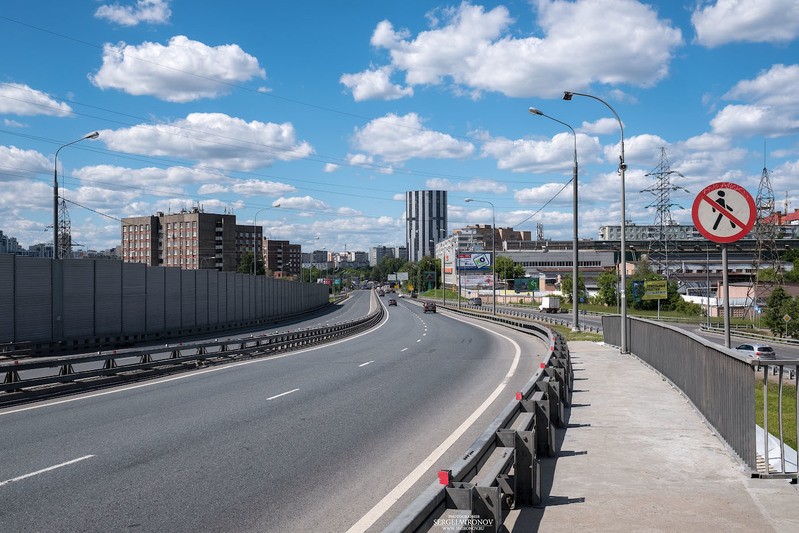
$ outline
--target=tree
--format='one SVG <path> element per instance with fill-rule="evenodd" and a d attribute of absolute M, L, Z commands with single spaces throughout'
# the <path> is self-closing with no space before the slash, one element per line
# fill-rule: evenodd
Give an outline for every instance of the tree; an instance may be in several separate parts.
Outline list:
<path fill-rule="evenodd" d="M 561 293 L 568 302 L 573 303 L 573 287 L 572 274 L 566 274 L 561 280 Z M 584 298 L 586 294 L 585 282 L 582 273 L 578 271 L 578 298 L 580 297 Z"/>
<path fill-rule="evenodd" d="M 495 262 L 495 266 L 497 278 L 501 280 L 506 280 L 524 277 L 525 273 L 524 267 L 520 264 L 505 256 L 497 256 Z"/>
<path fill-rule="evenodd" d="M 253 254 L 250 252 L 243 252 L 240 258 L 239 263 L 237 270 L 237 273 L 252 274 L 253 266 Z M 265 273 L 263 261 L 259 260 L 257 265 L 258 269 L 255 275 L 264 275 Z"/>
<path fill-rule="evenodd" d="M 604 271 L 597 278 L 598 289 L 597 300 L 602 305 L 609 306 L 613 306 L 617 305 L 617 274 L 613 271 Z"/>
<path fill-rule="evenodd" d="M 792 299 L 782 286 L 776 286 L 766 300 L 766 307 L 762 322 L 765 327 L 769 328 L 772 333 L 779 336 L 785 332 L 785 324 L 783 318 L 786 314 L 790 314 L 789 304 Z"/>

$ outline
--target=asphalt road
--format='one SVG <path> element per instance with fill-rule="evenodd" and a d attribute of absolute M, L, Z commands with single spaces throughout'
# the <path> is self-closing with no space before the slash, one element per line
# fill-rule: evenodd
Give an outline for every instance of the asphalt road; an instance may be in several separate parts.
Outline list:
<path fill-rule="evenodd" d="M 450 467 L 531 377 L 546 349 L 542 343 L 497 326 L 475 326 L 442 313 L 424 314 L 418 302 L 401 300 L 378 328 L 337 343 L 265 359 L 251 360 L 65 399 L 0 410 L 0 529 L 10 531 L 269 531 L 294 532 L 361 530 L 379 531 L 435 478 L 435 470 Z M 362 305 L 367 292 L 352 299 L 353 306 Z"/>

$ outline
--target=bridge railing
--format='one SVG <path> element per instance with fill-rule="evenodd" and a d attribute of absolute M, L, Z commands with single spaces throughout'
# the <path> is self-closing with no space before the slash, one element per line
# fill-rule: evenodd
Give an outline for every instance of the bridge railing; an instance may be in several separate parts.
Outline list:
<path fill-rule="evenodd" d="M 529 506 L 541 504 L 540 459 L 545 456 L 552 457 L 556 455 L 555 428 L 566 427 L 566 408 L 570 405 L 573 388 L 573 374 L 568 347 L 562 336 L 538 324 L 447 307 L 449 311 L 470 315 L 502 323 L 538 337 L 548 344 L 548 354 L 538 370 L 525 386 L 451 468 L 438 472 L 438 480 L 434 482 L 385 529 L 389 532 L 403 532 L 426 531 L 437 525 L 442 525 L 451 530 L 468 530 L 470 526 L 478 526 L 481 531 L 500 531 L 506 510 L 524 505 Z"/>
<path fill-rule="evenodd" d="M 664 376 L 684 394 L 720 437 L 756 477 L 797 477 L 795 459 L 793 466 L 784 464 L 785 454 L 783 427 L 783 375 L 796 368 L 799 361 L 791 360 L 761 361 L 714 343 L 685 330 L 659 322 L 628 317 L 627 332 L 630 352 Z M 769 467 L 768 418 L 770 396 L 767 389 L 769 369 L 779 373 L 779 394 L 778 398 L 779 438 L 783 461 L 782 468 L 775 469 L 773 461 Z M 759 369 L 764 373 L 764 441 L 765 465 L 758 462 L 756 435 L 755 399 L 756 373 Z M 620 346 L 620 315 L 602 317 L 605 343 Z M 794 405 L 799 405 L 799 393 L 794 389 Z M 794 426 L 799 420 L 798 409 L 794 409 Z"/>

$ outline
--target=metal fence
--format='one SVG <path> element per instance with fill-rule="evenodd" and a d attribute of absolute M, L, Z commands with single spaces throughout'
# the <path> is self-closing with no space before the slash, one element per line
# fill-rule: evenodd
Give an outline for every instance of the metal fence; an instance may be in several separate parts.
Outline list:
<path fill-rule="evenodd" d="M 75 259 L 56 260 L 0 254 L 0 344 L 28 344 L 31 349 L 45 352 L 66 349 L 82 349 L 188 335 L 253 325 L 318 308 L 328 303 L 328 286 L 212 270 L 184 270 L 173 267 L 154 267 L 111 260 Z"/>

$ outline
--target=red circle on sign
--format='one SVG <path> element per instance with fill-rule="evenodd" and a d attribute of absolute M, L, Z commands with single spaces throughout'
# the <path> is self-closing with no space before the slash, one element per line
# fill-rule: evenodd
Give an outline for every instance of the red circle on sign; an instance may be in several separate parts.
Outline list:
<path fill-rule="evenodd" d="M 734 242 L 744 237 L 753 228 L 757 213 L 754 200 L 749 192 L 739 185 L 729 182 L 718 182 L 707 187 L 698 194 L 692 206 L 692 218 L 695 226 L 702 235 L 713 242 L 722 243 Z M 738 217 L 734 210 L 728 206 L 729 200 L 725 200 L 723 204 L 709 196 L 711 192 L 724 191 L 724 195 L 717 192 L 717 195 L 724 196 L 729 191 L 740 196 L 748 210 L 745 217 Z M 728 234 L 718 229 L 721 222 L 728 223 L 733 228 L 738 228 L 738 230 Z M 715 224 L 711 219 L 715 217 Z M 737 209 L 740 211 L 740 204 Z"/>

